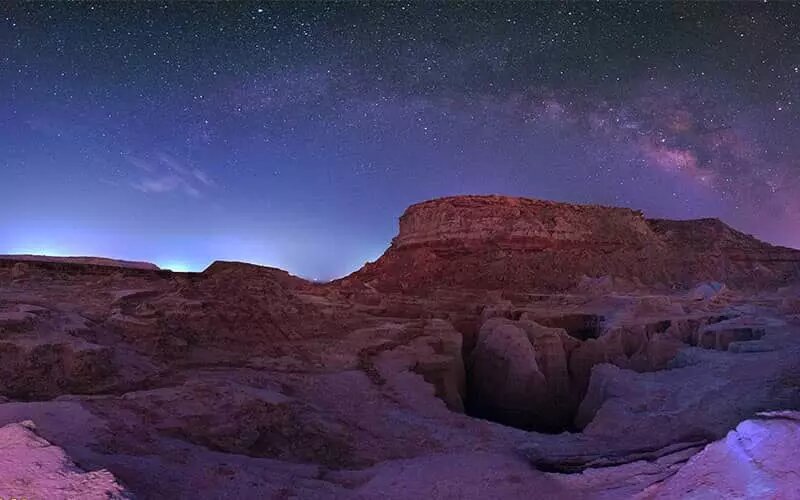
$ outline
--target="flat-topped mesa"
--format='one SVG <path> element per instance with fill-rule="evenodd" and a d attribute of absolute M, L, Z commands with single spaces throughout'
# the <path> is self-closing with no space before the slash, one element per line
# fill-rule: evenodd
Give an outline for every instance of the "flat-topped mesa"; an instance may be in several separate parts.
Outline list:
<path fill-rule="evenodd" d="M 110 276 L 114 275 L 127 276 L 165 276 L 173 273 L 168 270 L 163 270 L 151 263 L 119 260 L 99 257 L 58 257 L 31 255 L 0 255 L 0 275 L 6 270 L 11 270 L 11 276 L 17 278 L 32 277 L 51 274 L 81 276 Z"/>
<path fill-rule="evenodd" d="M 424 202 L 410 206 L 401 217 L 399 234 L 392 242 L 392 249 L 402 249 L 421 246 L 471 246 L 494 245 L 503 247 L 536 249 L 563 246 L 641 246 L 658 242 L 642 213 L 631 209 L 586 205 L 577 205 L 532 199 L 498 196 L 454 196 Z"/>
<path fill-rule="evenodd" d="M 12 255 L 0 255 L 0 260 L 20 262 L 43 263 L 51 263 L 80 264 L 92 266 L 102 266 L 144 270 L 151 270 L 156 271 L 161 269 L 156 265 L 148 262 L 123 260 L 101 257 L 75 256 L 66 257 L 58 256 L 37 255 L 23 254 L 16 254 Z"/>
<path fill-rule="evenodd" d="M 458 196 L 432 200 L 409 207 L 401 217 L 399 233 L 382 257 L 341 281 L 345 284 L 365 283 L 379 290 L 421 292 L 437 288 L 536 290 L 569 290 L 586 278 L 610 277 L 638 285 L 688 288 L 701 281 L 712 280 L 743 288 L 779 286 L 800 276 L 800 251 L 770 245 L 735 230 L 716 219 L 689 221 L 650 220 L 637 210 L 591 205 L 578 205 L 504 196 Z"/>

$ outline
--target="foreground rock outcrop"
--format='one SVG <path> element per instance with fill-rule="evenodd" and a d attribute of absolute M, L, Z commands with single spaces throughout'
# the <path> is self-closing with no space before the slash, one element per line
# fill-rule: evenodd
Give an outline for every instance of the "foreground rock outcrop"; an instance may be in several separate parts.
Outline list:
<path fill-rule="evenodd" d="M 30 421 L 0 426 L 0 498 L 43 498 L 55 500 L 67 500 L 77 498 L 92 500 L 119 499 L 130 498 L 124 488 L 120 486 L 111 473 L 105 470 L 86 472 L 76 467 L 62 450 L 36 435 L 34 424 Z"/>
<path fill-rule="evenodd" d="M 666 480 L 648 488 L 640 494 L 639 498 L 682 499 L 690 496 L 696 498 L 791 498 L 797 491 L 799 478 L 795 451 L 800 444 L 800 415 L 796 412 L 770 412 L 758 414 L 757 418 L 742 422 L 723 439 L 711 444 L 688 460 L 687 464 Z"/>
<path fill-rule="evenodd" d="M 784 453 L 796 439 L 800 396 L 800 286 L 797 251 L 772 247 L 713 221 L 653 221 L 632 210 L 571 205 L 503 197 L 457 197 L 412 206 L 401 221 L 401 232 L 383 257 L 345 279 L 325 284 L 310 283 L 278 269 L 222 261 L 197 274 L 87 261 L 0 259 L 0 436 L 14 436 L 12 449 L 35 460 L 0 464 L 0 496 L 63 498 L 303 498 L 316 499 L 439 498 L 550 498 L 679 498 L 692 491 L 701 497 L 793 497 L 792 482 L 800 470 Z"/>

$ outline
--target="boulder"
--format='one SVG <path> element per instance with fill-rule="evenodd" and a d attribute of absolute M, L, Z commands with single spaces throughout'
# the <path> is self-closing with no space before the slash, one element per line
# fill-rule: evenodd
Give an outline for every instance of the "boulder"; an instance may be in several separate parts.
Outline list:
<path fill-rule="evenodd" d="M 13 398 L 43 398 L 52 397 L 65 392 L 91 393 L 107 389 L 116 371 L 113 362 L 113 350 L 108 347 L 96 345 L 77 339 L 65 337 L 57 337 L 37 339 L 15 337 L 0 341 L 0 393 Z"/>
<path fill-rule="evenodd" d="M 755 288 L 763 286 L 780 286 L 800 276 L 800 251 L 771 245 L 733 229 L 717 219 L 675 221 L 645 218 L 641 212 L 624 208 L 571 204 L 524 198 L 491 195 L 487 196 L 455 196 L 430 200 L 410 206 L 400 218 L 399 231 L 388 250 L 379 258 L 341 281 L 368 283 L 377 290 L 423 295 L 440 288 L 465 288 L 487 290 L 547 291 L 576 289 L 583 294 L 600 295 L 623 288 L 685 289 L 696 283 L 724 280 L 737 288 Z M 720 291 L 701 291 L 701 298 Z"/>

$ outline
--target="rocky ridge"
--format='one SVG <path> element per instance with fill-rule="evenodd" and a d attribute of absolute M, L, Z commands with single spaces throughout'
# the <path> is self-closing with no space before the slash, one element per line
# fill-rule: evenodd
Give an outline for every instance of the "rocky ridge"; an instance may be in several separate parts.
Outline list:
<path fill-rule="evenodd" d="M 155 270 L 160 269 L 156 265 L 148 262 L 130 261 L 98 257 L 72 257 L 29 255 L 16 254 L 14 255 L 0 255 L 0 260 L 12 263 L 26 262 L 39 263 L 67 263 L 100 266 L 117 267 L 134 269 Z"/>
<path fill-rule="evenodd" d="M 674 221 L 646 219 L 641 212 L 628 209 L 588 205 L 575 205 L 522 198 L 495 196 L 457 196 L 427 201 L 409 207 L 400 219 L 400 231 L 385 254 L 344 280 L 368 283 L 383 291 L 421 292 L 439 287 L 534 290 L 567 290 L 575 288 L 584 277 L 595 278 L 606 276 L 652 287 L 687 288 L 701 281 L 715 280 L 742 287 L 778 286 L 800 276 L 800 251 L 770 245 L 734 230 L 718 220 Z"/>

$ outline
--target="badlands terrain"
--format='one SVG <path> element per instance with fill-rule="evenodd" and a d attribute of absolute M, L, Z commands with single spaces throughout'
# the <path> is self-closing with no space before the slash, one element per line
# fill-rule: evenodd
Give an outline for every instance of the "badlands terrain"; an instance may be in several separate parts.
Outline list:
<path fill-rule="evenodd" d="M 0 260 L 0 496 L 34 499 L 101 498 L 405 499 L 628 498 L 799 498 L 800 466 L 793 453 L 800 445 L 800 288 L 800 251 L 768 245 L 712 219 L 689 221 L 652 220 L 633 210 L 494 196 L 464 196 L 434 200 L 411 206 L 400 219 L 399 233 L 382 257 L 343 279 L 324 284 L 308 282 L 277 269 L 220 261 L 199 273 L 173 273 L 150 265 L 104 259 L 4 256 Z"/>

